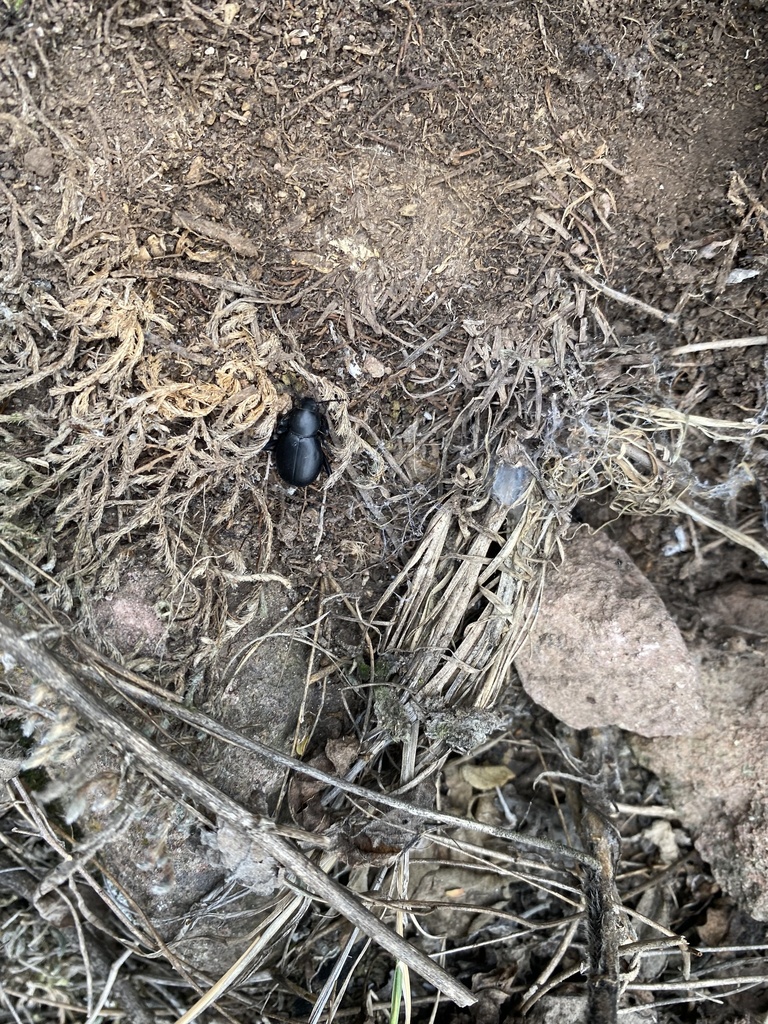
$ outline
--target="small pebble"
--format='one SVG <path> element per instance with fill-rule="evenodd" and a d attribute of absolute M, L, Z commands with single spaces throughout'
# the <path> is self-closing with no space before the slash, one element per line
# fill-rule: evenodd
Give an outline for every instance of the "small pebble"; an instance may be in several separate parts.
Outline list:
<path fill-rule="evenodd" d="M 44 146 L 37 146 L 29 149 L 24 157 L 23 164 L 24 168 L 27 172 L 35 174 L 39 178 L 49 179 L 53 176 L 55 168 L 53 155 L 50 149 Z"/>

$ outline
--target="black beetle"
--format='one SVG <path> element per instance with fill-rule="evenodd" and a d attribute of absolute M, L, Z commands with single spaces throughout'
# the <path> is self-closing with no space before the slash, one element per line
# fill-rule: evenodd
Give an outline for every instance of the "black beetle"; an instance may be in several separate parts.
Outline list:
<path fill-rule="evenodd" d="M 327 435 L 327 423 L 317 400 L 311 397 L 305 397 L 285 416 L 280 419 L 275 434 L 266 447 L 274 451 L 275 462 L 278 473 L 285 482 L 293 486 L 306 487 L 316 479 L 322 470 L 330 474 L 330 465 L 320 440 Z"/>

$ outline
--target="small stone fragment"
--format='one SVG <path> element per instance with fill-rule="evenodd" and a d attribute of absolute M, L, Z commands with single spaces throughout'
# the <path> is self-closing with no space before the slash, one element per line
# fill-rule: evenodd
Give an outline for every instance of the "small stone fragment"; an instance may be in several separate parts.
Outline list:
<path fill-rule="evenodd" d="M 27 172 L 32 173 L 41 178 L 47 179 L 52 177 L 55 168 L 52 151 L 47 147 L 41 146 L 37 146 L 29 149 L 25 155 L 23 162 L 24 168 Z"/>

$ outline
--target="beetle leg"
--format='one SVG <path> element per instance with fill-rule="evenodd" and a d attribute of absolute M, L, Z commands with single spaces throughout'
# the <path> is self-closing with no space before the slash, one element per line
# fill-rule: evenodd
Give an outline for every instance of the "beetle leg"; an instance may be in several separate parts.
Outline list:
<path fill-rule="evenodd" d="M 273 450 L 279 438 L 287 431 L 289 424 L 289 415 L 282 415 L 278 420 L 274 432 L 268 442 L 263 447 L 262 451 L 269 451 Z"/>

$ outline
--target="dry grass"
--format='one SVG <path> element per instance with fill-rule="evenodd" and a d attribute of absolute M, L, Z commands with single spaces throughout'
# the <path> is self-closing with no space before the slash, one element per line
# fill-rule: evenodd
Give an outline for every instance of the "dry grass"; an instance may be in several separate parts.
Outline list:
<path fill-rule="evenodd" d="M 46 326 L 44 335 L 31 327 L 31 318 L 14 317 L 18 342 L 13 370 L 0 388 L 0 402 L 22 392 L 37 404 L 3 417 L 8 443 L 1 458 L 4 510 L 1 533 L 8 546 L 25 539 L 19 555 L 29 564 L 46 565 L 55 539 L 58 566 L 50 597 L 66 613 L 76 607 L 83 626 L 97 632 L 92 606 L 104 594 L 114 590 L 130 566 L 143 562 L 159 570 L 170 584 L 166 614 L 174 659 L 183 666 L 192 658 L 205 661 L 254 618 L 251 598 L 232 608 L 230 595 L 242 586 L 267 581 L 272 549 L 272 519 L 257 480 L 264 461 L 262 450 L 274 431 L 276 420 L 291 404 L 279 396 L 271 380 L 278 375 L 330 402 L 339 444 L 341 473 L 354 447 L 342 390 L 308 372 L 275 334 L 259 329 L 256 306 L 241 298 L 228 303 L 225 294 L 199 337 L 189 347 L 173 342 L 171 324 L 155 312 L 152 301 L 141 297 L 138 283 L 98 277 L 65 308 L 50 303 L 36 313 Z M 227 528 L 249 506 L 257 516 L 262 537 L 258 564 L 248 566 L 233 547 L 225 553 L 212 548 L 208 538 Z M 26 524 L 33 515 L 53 524 L 53 531 L 34 536 Z M 201 634 L 212 641 L 204 650 L 193 638 Z M 38 446 L 29 453 L 29 432 Z"/>
<path fill-rule="evenodd" d="M 755 533 L 724 522 L 723 503 L 756 477 L 768 428 L 761 420 L 718 420 L 675 407 L 664 382 L 663 352 L 628 354 L 614 328 L 616 308 L 675 327 L 683 317 L 614 287 L 598 238 L 617 204 L 609 186 L 615 171 L 602 150 L 583 160 L 567 151 L 529 153 L 531 173 L 486 172 L 482 153 L 473 186 L 419 170 L 421 192 L 446 205 L 434 223 L 404 203 L 396 160 L 379 156 L 386 215 L 360 239 L 339 219 L 324 251 L 299 253 L 296 285 L 282 296 L 233 272 L 230 255 L 252 255 L 247 237 L 179 213 L 181 270 L 156 269 L 148 245 L 86 236 L 69 252 L 68 231 L 85 231 L 74 163 L 95 171 L 69 135 L 58 132 L 71 164 L 48 235 L 6 188 L 13 252 L 3 309 L 10 331 L 0 381 L 3 608 L 21 625 L 4 627 L 4 719 L 17 743 L 0 754 L 9 767 L 2 813 L 3 869 L 15 873 L 3 909 L 3 941 L 20 983 L 5 978 L 3 998 L 13 1019 L 119 1019 L 189 1022 L 214 1005 L 227 1021 L 250 1020 L 256 1002 L 280 1019 L 344 1020 L 352 1001 L 369 997 L 375 1019 L 437 1017 L 441 991 L 465 1006 L 484 943 L 499 951 L 499 972 L 488 984 L 527 1009 L 589 964 L 587 987 L 595 1020 L 613 1020 L 621 996 L 669 1002 L 748 989 L 767 980 L 746 958 L 723 965 L 713 953 L 695 978 L 686 941 L 636 910 L 638 893 L 660 883 L 654 872 L 620 859 L 611 767 L 621 752 L 609 733 L 569 747 L 517 722 L 499 703 L 574 508 L 586 497 L 604 495 L 617 515 L 684 515 L 768 561 L 768 551 Z M 192 681 L 247 660 L 246 630 L 262 623 L 266 585 L 292 586 L 278 560 L 263 450 L 293 391 L 327 400 L 335 455 L 325 499 L 341 489 L 365 529 L 346 540 L 347 568 L 374 570 L 377 534 L 403 566 L 366 599 L 339 582 L 319 614 L 332 638 L 353 623 L 362 660 L 326 648 L 287 612 L 280 629 L 310 647 L 330 683 L 351 688 L 368 710 L 356 722 L 356 754 L 343 771 L 304 762 L 187 706 Z M 99 852 L 142 816 L 170 817 L 172 808 L 211 836 L 227 826 L 281 867 L 280 888 L 253 919 L 248 948 L 219 979 L 183 961 L 99 863 Z M 350 391 L 306 357 L 281 312 L 306 301 L 305 328 L 342 309 L 324 343 L 341 349 L 365 329 L 382 345 L 373 351 L 406 418 L 425 396 L 435 398 L 433 420 L 411 442 L 385 409 L 367 420 L 349 412 Z M 519 250 L 546 254 L 534 264 L 522 260 L 512 297 L 485 297 L 482 321 L 452 311 L 452 288 L 492 236 L 472 240 L 473 196 L 482 179 L 484 197 L 520 199 Z M 260 755 L 295 780 L 311 781 L 321 828 L 282 815 L 256 815 L 193 771 L 201 738 Z M 496 743 L 537 764 L 550 793 L 549 817 L 518 831 L 456 774 L 469 749 L 478 759 Z M 105 637 L 99 651 L 82 639 L 100 637 L 98 606 L 136 566 L 164 579 L 162 653 L 121 658 Z M 28 246 L 65 257 L 69 285 L 56 297 L 30 289 L 23 275 Z M 121 767 L 103 799 L 108 825 L 89 833 L 96 756 L 111 750 Z M 690 465 L 701 435 L 718 446 L 729 473 L 704 487 Z M 738 178 L 729 197 L 740 218 L 740 231 L 766 229 L 765 211 Z M 175 288 L 183 286 L 214 297 L 214 309 L 194 308 L 196 330 L 183 332 Z M 457 884 L 414 898 L 414 885 L 439 866 Z M 387 227 L 399 206 L 413 228 L 387 250 Z M 228 891 L 195 912 L 202 923 L 229 914 Z M 437 355 L 415 398 L 407 371 L 429 353 Z M 287 120 L 354 78 L 345 75 L 292 107 Z M 511 951 L 538 964 L 534 980 L 518 981 Z M 624 809 L 621 827 L 633 840 L 648 826 L 629 826 L 646 808 Z M 57 783 L 36 799 L 33 769 L 43 767 Z M 377 943 L 398 963 L 391 986 L 374 951 Z M 764 344 L 757 336 L 709 343 L 709 347 Z M 312 737 L 300 724 L 294 749 L 303 755 Z M 111 10 L 102 32 L 128 31 Z M 676 358 L 705 350 L 691 343 L 667 351 Z M 257 543 L 243 542 L 242 521 L 255 523 Z M 465 927 L 468 952 L 445 943 Z M 218 25 L 217 16 L 184 4 L 200 20 Z M 29 116 L 38 109 L 19 74 Z M 442 783 L 451 807 L 433 806 Z M 619 356 L 637 361 L 632 378 Z M 376 195 L 360 197 L 368 216 Z M 304 579 L 318 575 L 307 556 Z"/>
<path fill-rule="evenodd" d="M 39 394 L 43 383 L 54 402 L 25 419 L 40 446 L 34 458 L 4 454 L 4 545 L 20 581 L 36 577 L 65 611 L 78 605 L 87 629 L 90 595 L 113 587 L 138 549 L 183 594 L 169 613 L 169 631 L 177 630 L 179 664 L 191 656 L 190 637 L 204 635 L 208 661 L 259 611 L 252 596 L 232 610 L 230 595 L 243 584 L 255 586 L 271 577 L 272 531 L 269 511 L 251 470 L 282 409 L 273 380 L 285 374 L 316 395 L 340 403 L 333 418 L 341 452 L 338 477 L 358 446 L 339 389 L 307 372 L 276 336 L 259 328 L 255 307 L 246 299 L 221 299 L 203 334 L 187 347 L 173 342 L 169 323 L 139 296 L 138 285 L 106 278 L 64 308 L 46 310 L 60 347 L 42 351 L 30 329 L 17 351 L 17 378 L 5 384 L 5 393 Z M 379 624 L 366 642 L 375 655 L 375 679 L 399 692 L 400 787 L 405 791 L 443 765 L 451 748 L 474 749 L 499 727 L 498 717 L 467 719 L 466 711 L 496 707 L 514 655 L 534 614 L 546 567 L 558 558 L 559 538 L 575 505 L 584 497 L 607 491 L 616 510 L 637 515 L 686 513 L 768 560 L 768 552 L 755 538 L 726 526 L 705 510 L 685 454 L 693 430 L 734 449 L 733 466 L 745 467 L 765 425 L 690 416 L 598 382 L 591 367 L 578 363 L 572 326 L 574 306 L 607 324 L 605 315 L 580 285 L 562 276 L 547 291 L 549 310 L 524 350 L 505 348 L 507 373 L 478 400 L 434 423 L 434 435 L 475 439 L 472 451 L 435 485 L 436 500 L 416 548 L 366 618 Z M 516 917 L 519 941 L 537 941 L 542 932 L 563 937 L 550 963 L 525 999 L 526 1007 L 574 972 L 557 970 L 586 911 L 613 954 L 613 995 L 640 988 L 619 981 L 618 957 L 687 948 L 676 937 L 639 941 L 615 883 L 615 863 L 601 854 L 614 828 L 593 811 L 581 850 L 489 826 L 501 847 L 461 843 L 454 827 L 472 822 L 426 812 L 433 862 L 446 842 L 453 861 L 474 863 L 487 875 L 509 876 L 561 905 L 561 915 L 532 928 Z M 384 833 L 400 850 L 391 868 L 381 868 L 370 900 L 392 911 L 395 933 L 434 907 L 409 899 L 409 879 L 423 811 L 406 798 L 401 819 Z M 285 892 L 242 957 L 178 1023 L 192 1021 L 258 965 L 270 962 L 273 943 L 285 941 L 312 906 L 306 895 Z M 207 540 L 248 502 L 259 509 L 264 544 L 257 568 L 217 554 Z M 366 951 L 367 917 L 349 935 L 309 1020 L 332 1018 Z M 381 826 L 399 805 L 365 784 L 356 786 L 315 771 L 321 784 L 369 803 L 365 815 Z M 60 764 L 75 735 L 74 722 L 41 732 L 36 755 L 25 764 Z M 196 796 L 180 767 L 147 762 L 128 733 L 118 745 L 167 781 L 180 800 Z M 392 750 L 394 727 L 379 704 L 379 727 L 363 737 L 371 767 Z M 59 558 L 44 574 L 49 535 L 30 540 L 28 513 L 34 508 L 55 525 Z M 58 838 L 53 846 L 84 867 L 98 849 Z M 400 950 L 402 999 L 422 969 Z M 586 908 L 565 863 L 576 859 L 586 872 Z M 529 862 L 506 851 L 510 844 L 543 848 L 543 861 Z M 326 875 L 339 868 L 339 851 L 325 849 L 317 865 Z M 260 752 L 300 774 L 308 768 L 267 748 Z M 470 339 L 462 364 L 469 369 L 485 357 Z M 220 820 L 228 798 L 213 793 L 207 809 Z M 121 916 L 133 939 L 145 951 L 149 937 Z M 317 893 L 317 878 L 292 862 L 291 870 Z M 302 939 L 306 957 L 321 940 L 321 928 Z M 621 933 L 608 927 L 608 906 L 625 922 Z M 19 417 L 4 415 L 5 431 L 15 439 Z M 186 712 L 166 701 L 163 712 L 184 722 Z M 124 689 L 117 666 L 110 665 L 105 678 Z M 529 441 L 520 437 L 520 414 L 527 418 Z M 389 486 L 392 505 L 408 506 L 405 493 L 398 499 Z M 40 830 L 42 840 L 53 836 L 53 821 Z M 357 476 L 364 491 L 378 480 Z M 225 737 L 230 744 L 248 742 L 236 733 Z M 517 414 L 508 414 L 513 387 Z M 32 622 L 40 608 L 27 601 Z M 60 968 L 72 971 L 72 953 Z M 236 1002 L 226 1011 L 238 1020 Z M 100 888 L 87 868 L 88 884 Z"/>

